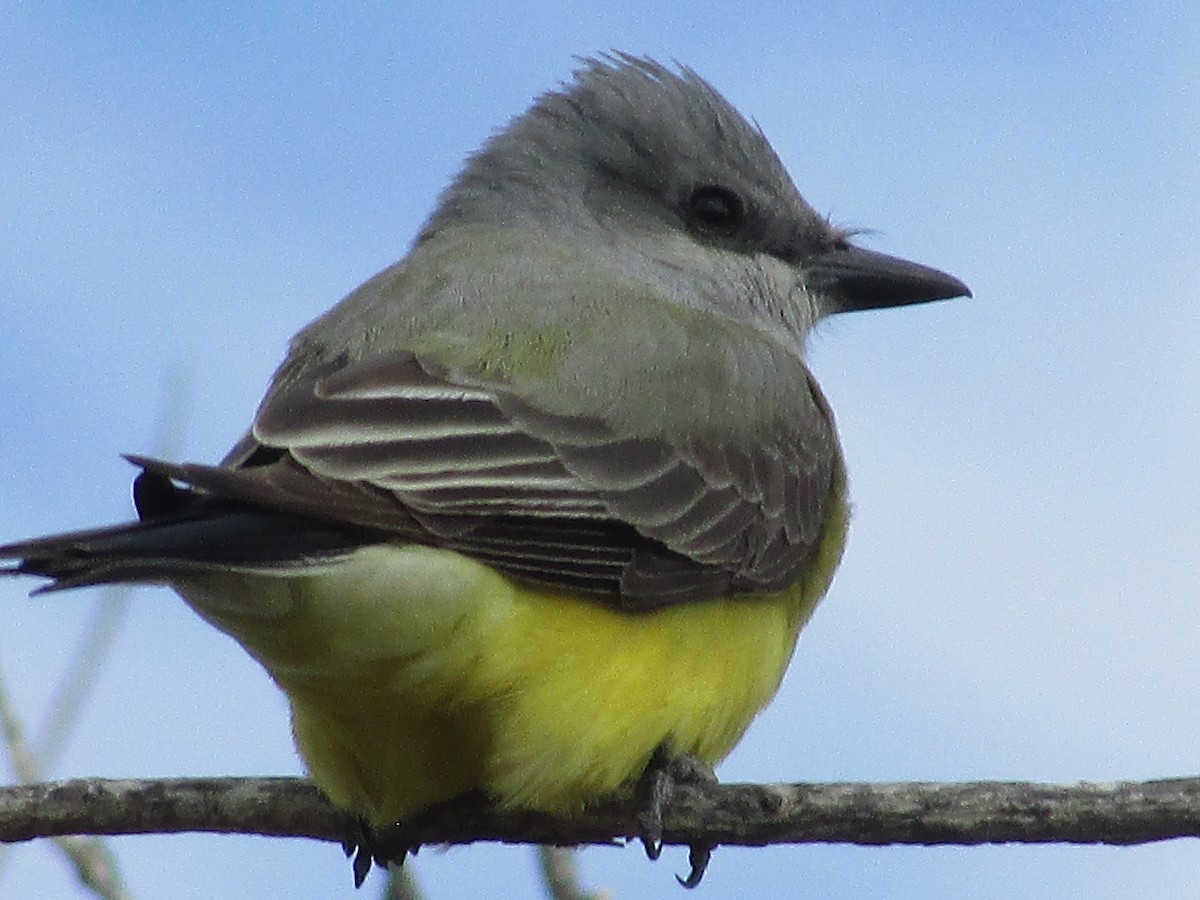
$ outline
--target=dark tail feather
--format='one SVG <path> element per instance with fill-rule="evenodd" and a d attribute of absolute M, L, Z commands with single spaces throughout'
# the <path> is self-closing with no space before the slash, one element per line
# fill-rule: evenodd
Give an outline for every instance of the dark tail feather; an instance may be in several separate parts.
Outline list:
<path fill-rule="evenodd" d="M 295 571 L 331 562 L 381 538 L 360 528 L 223 504 L 179 488 L 142 482 L 134 489 L 142 521 L 33 539 L 0 546 L 0 560 L 17 560 L 14 564 L 0 568 L 0 575 L 32 575 L 52 579 L 34 593 L 119 582 L 168 583 L 187 573 L 223 571 L 264 572 Z"/>

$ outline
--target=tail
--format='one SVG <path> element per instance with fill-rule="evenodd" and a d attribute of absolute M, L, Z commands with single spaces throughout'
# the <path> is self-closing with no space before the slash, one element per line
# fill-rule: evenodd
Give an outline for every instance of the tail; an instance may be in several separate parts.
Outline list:
<path fill-rule="evenodd" d="M 361 529 L 227 502 L 175 485 L 163 475 L 144 470 L 134 482 L 134 499 L 141 520 L 119 525 L 37 538 L 0 546 L 0 560 L 16 560 L 12 565 L 0 567 L 0 575 L 31 575 L 51 579 L 34 593 L 113 583 L 170 583 L 181 576 L 202 572 L 253 572 L 281 574 L 326 565 L 348 556 L 353 550 L 380 539 Z"/>

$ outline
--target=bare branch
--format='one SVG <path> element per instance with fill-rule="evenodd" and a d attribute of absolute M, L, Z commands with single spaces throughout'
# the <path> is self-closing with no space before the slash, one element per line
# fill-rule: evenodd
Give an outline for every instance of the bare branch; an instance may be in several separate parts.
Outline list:
<path fill-rule="evenodd" d="M 94 608 L 91 623 L 81 631 L 81 639 L 73 651 L 65 674 L 49 706 L 50 716 L 35 744 L 37 761 L 41 771 L 48 772 L 53 769 L 111 651 L 130 604 L 132 586 L 128 584 L 110 584 Z M 155 437 L 151 445 L 153 456 L 174 459 L 182 442 L 191 406 L 193 382 L 186 368 L 176 361 L 164 376 L 155 429 Z M 36 779 L 21 777 L 26 783 Z"/>
<path fill-rule="evenodd" d="M 1146 782 L 1058 785 L 1013 782 L 865 784 L 678 785 L 664 812 L 664 842 L 746 845 L 821 842 L 865 844 L 955 844 L 1060 842 L 1125 845 L 1200 835 L 1200 777 Z M 353 818 L 329 805 L 312 784 L 293 778 L 137 780 L 92 779 L 0 788 L 0 842 L 73 834 L 127 834 L 195 831 L 305 837 L 340 842 L 359 833 Z M 479 800 L 462 800 L 440 806 L 381 836 L 382 850 L 426 843 L 462 844 L 481 840 L 560 845 L 608 843 L 637 834 L 637 805 L 631 798 L 613 798 L 570 817 L 525 811 L 499 810 Z"/>
<path fill-rule="evenodd" d="M 115 857 L 101 841 L 60 834 L 55 839 L 58 846 L 72 864 L 79 880 L 98 896 L 110 900 L 126 900 L 129 896 L 121 879 Z M 20 721 L 10 703 L 6 686 L 0 676 L 0 734 L 18 777 L 26 782 L 33 782 L 38 776 L 38 761 L 25 740 Z"/>
<path fill-rule="evenodd" d="M 93 607 L 89 624 L 82 630 L 80 640 L 72 652 L 66 672 L 58 686 L 53 700 L 48 704 L 49 716 L 36 743 L 36 755 L 40 770 L 47 773 L 53 770 L 73 728 L 98 680 L 98 675 L 110 653 L 130 604 L 132 589 L 130 585 L 109 585 Z"/>
<path fill-rule="evenodd" d="M 540 870 L 551 900 L 607 900 L 607 895 L 585 890 L 582 886 L 577 857 L 574 848 L 557 846 L 540 845 L 537 849 Z"/>
<path fill-rule="evenodd" d="M 423 895 L 412 871 L 412 866 L 408 865 L 401 866 L 389 866 L 387 882 L 382 896 L 383 900 L 422 900 Z"/>

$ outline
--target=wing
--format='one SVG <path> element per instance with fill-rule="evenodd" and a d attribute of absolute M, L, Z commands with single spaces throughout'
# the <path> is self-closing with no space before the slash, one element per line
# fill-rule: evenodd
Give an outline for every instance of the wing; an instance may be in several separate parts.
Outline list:
<path fill-rule="evenodd" d="M 221 467 L 175 466 L 139 459 L 138 463 L 223 498 L 364 527 L 465 553 L 515 576 L 609 596 L 625 608 L 648 609 L 709 597 L 782 588 L 797 580 L 819 543 L 842 466 L 830 413 L 814 381 L 804 373 L 802 416 L 756 433 L 754 443 L 736 441 L 718 427 L 700 427 L 691 435 L 649 436 L 602 416 L 574 416 L 548 411 L 511 385 L 446 367 L 409 352 L 392 352 L 335 368 L 319 377 L 277 383 L 260 409 L 252 431 Z"/>

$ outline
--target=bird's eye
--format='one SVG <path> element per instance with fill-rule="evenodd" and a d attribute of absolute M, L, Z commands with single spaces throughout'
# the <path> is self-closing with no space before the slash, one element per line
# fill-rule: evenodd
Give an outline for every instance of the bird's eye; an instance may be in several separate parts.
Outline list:
<path fill-rule="evenodd" d="M 718 185 L 702 185 L 693 191 L 687 201 L 687 216 L 689 223 L 693 228 L 703 232 L 717 234 L 728 234 L 735 231 L 741 226 L 744 216 L 744 205 L 738 194 L 729 188 Z"/>

